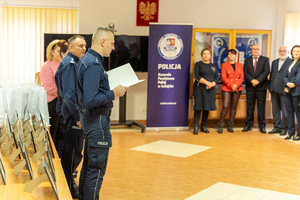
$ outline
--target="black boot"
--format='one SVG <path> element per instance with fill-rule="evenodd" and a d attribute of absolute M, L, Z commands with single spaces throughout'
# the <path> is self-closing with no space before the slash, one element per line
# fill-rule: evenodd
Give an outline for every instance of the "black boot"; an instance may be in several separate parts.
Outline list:
<path fill-rule="evenodd" d="M 198 134 L 199 126 L 200 125 L 194 125 L 194 129 L 193 134 L 196 135 Z"/>
<path fill-rule="evenodd" d="M 202 122 L 201 125 L 200 131 L 205 133 L 209 133 L 209 132 L 206 127 L 206 122 Z"/>
<path fill-rule="evenodd" d="M 219 134 L 223 133 L 223 128 L 225 124 L 224 122 L 218 122 L 218 132 Z"/>
<path fill-rule="evenodd" d="M 196 135 L 198 134 L 199 127 L 200 115 L 200 111 L 194 111 L 194 129 L 193 134 Z"/>
<path fill-rule="evenodd" d="M 233 128 L 234 126 L 234 122 L 230 121 L 229 120 L 227 126 L 229 127 L 227 127 L 229 132 L 233 133 L 234 132 Z"/>

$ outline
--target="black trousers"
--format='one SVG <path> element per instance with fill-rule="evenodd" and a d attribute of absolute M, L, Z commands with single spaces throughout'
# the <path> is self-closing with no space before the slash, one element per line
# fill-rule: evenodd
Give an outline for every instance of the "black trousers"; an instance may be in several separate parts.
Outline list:
<path fill-rule="evenodd" d="M 65 120 L 64 122 L 63 116 L 59 116 L 59 124 L 57 129 L 56 140 L 56 145 L 57 145 L 56 147 L 59 158 L 62 158 L 64 149 L 64 140 L 66 129 Z"/>
<path fill-rule="evenodd" d="M 64 146 L 63 155 L 61 159 L 62 166 L 65 174 L 65 176 L 71 192 L 71 194 L 74 190 L 73 186 L 74 180 L 72 175 L 74 171 L 78 166 L 80 163 L 82 159 L 82 154 L 84 138 L 84 134 L 82 130 L 77 125 L 74 119 L 73 118 L 69 118 L 66 122 L 66 128 L 64 140 Z"/>
<path fill-rule="evenodd" d="M 57 148 L 56 140 L 56 136 L 59 123 L 59 119 L 56 109 L 57 98 L 54 99 L 54 100 L 48 103 L 48 109 L 50 120 L 50 133 L 54 144 Z"/>
<path fill-rule="evenodd" d="M 273 120 L 273 124 L 274 128 L 283 131 L 287 131 L 287 127 L 288 115 L 284 101 L 285 97 L 284 95 L 276 92 L 272 92 L 271 94 L 272 110 Z"/>
<path fill-rule="evenodd" d="M 295 135 L 295 115 L 296 113 L 297 126 L 298 124 L 297 132 L 296 136 L 300 136 L 300 105 L 299 107 L 300 96 L 293 96 L 289 93 L 285 95 L 285 99 L 284 99 L 288 115 L 288 134 L 291 135 Z"/>
<path fill-rule="evenodd" d="M 266 95 L 266 90 L 258 91 L 250 91 L 246 90 L 247 111 L 245 126 L 249 127 L 253 127 L 252 126 L 254 122 L 254 112 L 255 106 L 257 103 L 258 117 L 258 124 L 259 128 L 265 128 L 266 124 L 265 119 L 265 113 Z"/>

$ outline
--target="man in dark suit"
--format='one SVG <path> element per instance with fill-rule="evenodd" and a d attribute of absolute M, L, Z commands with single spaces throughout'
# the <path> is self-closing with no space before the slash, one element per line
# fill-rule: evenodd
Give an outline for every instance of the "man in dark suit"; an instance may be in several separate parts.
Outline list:
<path fill-rule="evenodd" d="M 270 83 L 269 88 L 269 90 L 271 94 L 272 110 L 273 118 L 273 130 L 268 132 L 268 133 L 272 134 L 276 133 L 280 133 L 280 135 L 286 135 L 287 131 L 287 114 L 286 108 L 284 102 L 284 94 L 285 96 L 283 78 L 284 72 L 288 65 L 290 58 L 288 57 L 288 53 L 289 53 L 286 46 L 281 46 L 279 49 L 279 58 L 273 61 L 271 66 L 271 70 L 269 82 Z M 282 121 L 281 118 L 281 112 L 282 114 Z"/>
<path fill-rule="evenodd" d="M 261 133 L 266 133 L 265 127 L 266 125 L 265 116 L 266 93 L 268 86 L 268 81 L 267 77 L 268 77 L 270 71 L 269 58 L 260 55 L 261 51 L 259 45 L 254 44 L 251 49 L 252 56 L 246 59 L 244 63 L 244 72 L 246 80 L 246 90 L 247 112 L 245 126 L 242 131 L 245 132 L 250 130 L 254 122 L 254 111 L 256 102 L 257 100 L 258 118 L 258 125 Z"/>

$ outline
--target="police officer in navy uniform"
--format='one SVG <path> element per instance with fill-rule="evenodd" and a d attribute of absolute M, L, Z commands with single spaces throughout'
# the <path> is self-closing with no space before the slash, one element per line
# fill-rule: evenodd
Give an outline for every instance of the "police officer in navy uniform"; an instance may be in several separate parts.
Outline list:
<path fill-rule="evenodd" d="M 79 116 L 79 106 L 77 105 L 76 86 L 76 72 L 77 64 L 80 58 L 85 54 L 86 50 L 86 42 L 84 38 L 80 35 L 76 35 L 71 37 L 68 41 L 69 46 L 68 53 L 62 60 L 56 74 L 56 83 L 58 88 L 58 92 L 61 97 L 63 101 L 62 107 L 62 111 L 63 117 L 65 121 L 66 127 L 64 138 L 64 146 L 63 155 L 61 159 L 62 165 L 66 178 L 67 182 L 73 198 L 78 198 L 79 192 L 72 175 L 74 171 L 78 166 L 82 159 L 82 154 L 84 135 L 81 126 Z"/>
<path fill-rule="evenodd" d="M 92 45 L 86 54 L 82 57 L 78 63 L 77 76 L 77 91 L 79 103 L 81 107 L 80 116 L 80 121 L 85 134 L 84 160 L 82 166 L 79 183 L 79 199 L 83 200 L 98 200 L 100 190 L 106 170 L 108 158 L 109 150 L 112 144 L 111 140 L 110 125 L 110 116 L 113 105 L 113 100 L 118 96 L 123 96 L 128 88 L 120 85 L 112 89 L 109 86 L 108 77 L 102 65 L 104 57 L 109 57 L 113 49 L 114 51 L 114 37 L 113 30 L 107 27 L 99 27 L 94 33 L 92 39 Z"/>
<path fill-rule="evenodd" d="M 59 117 L 59 121 L 57 133 L 56 138 L 56 147 L 59 158 L 62 158 L 63 154 L 64 146 L 64 142 L 65 126 L 65 122 L 61 110 L 63 103 L 62 97 L 59 94 L 63 92 L 59 90 L 61 89 L 57 86 L 58 80 L 58 76 L 56 76 L 56 74 L 58 74 L 60 73 L 60 69 L 57 69 L 56 73 L 55 76 L 55 81 L 57 88 L 57 92 L 58 96 L 56 106 L 56 111 Z M 63 40 L 61 40 L 61 43 L 60 54 L 62 58 L 67 55 L 68 51 L 68 45 L 67 41 Z"/>

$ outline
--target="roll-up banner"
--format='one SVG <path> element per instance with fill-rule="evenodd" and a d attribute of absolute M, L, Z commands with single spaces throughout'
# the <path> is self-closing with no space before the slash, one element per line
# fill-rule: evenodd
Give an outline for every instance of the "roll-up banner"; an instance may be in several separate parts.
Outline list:
<path fill-rule="evenodd" d="M 150 23 L 149 28 L 148 74 L 147 116 L 146 122 L 147 130 L 151 129 L 160 130 L 188 130 L 188 109 L 189 87 L 190 66 L 191 50 L 193 24 L 172 24 Z"/>

